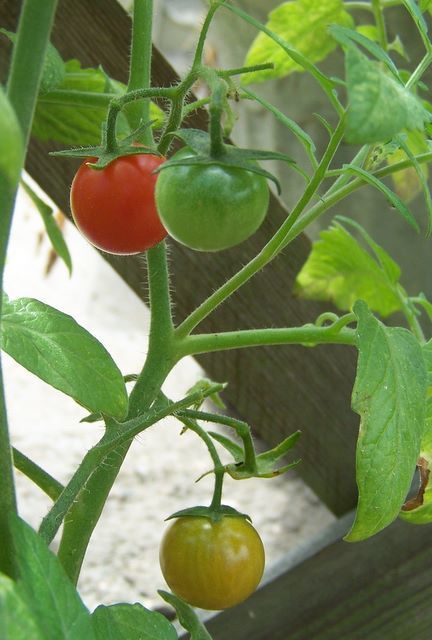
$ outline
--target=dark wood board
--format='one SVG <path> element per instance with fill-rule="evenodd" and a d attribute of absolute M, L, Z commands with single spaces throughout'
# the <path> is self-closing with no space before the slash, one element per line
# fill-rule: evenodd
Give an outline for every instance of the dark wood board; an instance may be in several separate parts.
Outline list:
<path fill-rule="evenodd" d="M 224 397 L 233 409 L 251 423 L 255 433 L 271 445 L 298 428 L 304 432 L 295 453 L 303 459 L 298 472 L 324 502 L 337 514 L 345 513 L 355 505 L 354 455 L 358 418 L 350 411 L 350 399 L 355 367 L 355 352 L 347 347 L 321 347 L 313 349 L 291 346 L 240 350 L 198 357 L 208 376 L 216 380 L 231 382 Z M 273 326 L 293 326 L 314 320 L 327 306 L 295 299 L 291 292 L 295 276 L 306 259 L 310 249 L 310 240 L 303 234 L 274 261 L 197 328 L 204 332 Z M 116 79 L 126 81 L 130 19 L 115 0 L 61 0 L 59 5 L 52 39 L 64 58 L 78 57 L 84 65 L 95 66 L 100 63 Z M 231 250 L 213 254 L 192 252 L 173 242 L 170 246 L 174 302 L 177 319 L 182 319 L 203 299 L 258 251 L 288 213 L 273 196 L 268 217 L 261 229 L 251 240 Z M 27 170 L 61 208 L 69 214 L 68 191 L 77 164 L 76 160 L 51 158 L 47 152 L 55 147 L 33 140 L 27 158 Z M 146 300 L 145 273 L 142 259 L 104 256 L 141 299 Z M 176 74 L 158 51 L 154 50 L 153 83 L 168 86 L 177 80 Z M 21 2 L 4 0 L 0 4 L 0 25 L 14 30 Z M 0 39 L 0 77 L 5 78 L 8 50 L 5 39 Z M 188 121 L 190 126 L 205 127 L 205 115 L 199 113 Z"/>

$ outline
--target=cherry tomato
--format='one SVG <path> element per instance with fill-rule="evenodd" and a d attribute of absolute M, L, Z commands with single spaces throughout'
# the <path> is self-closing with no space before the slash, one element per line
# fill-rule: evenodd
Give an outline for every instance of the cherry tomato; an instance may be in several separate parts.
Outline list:
<path fill-rule="evenodd" d="M 197 516 L 185 516 L 177 518 L 166 532 L 162 540 L 160 550 L 160 564 L 165 580 L 173 592 L 191 605 L 205 609 L 218 610 L 234 606 L 247 598 L 257 588 L 263 573 L 265 560 L 263 544 L 256 530 L 245 518 L 226 516 L 216 522 L 207 517 Z"/>
<path fill-rule="evenodd" d="M 86 164 L 94 159 L 86 160 L 79 168 L 72 183 L 71 192 L 71 208 L 73 217 L 77 227 L 90 243 L 103 251 L 114 254 L 134 254 L 142 252 L 159 243 L 167 234 L 159 218 L 154 201 L 154 192 L 157 175 L 153 171 L 163 163 L 164 158 L 151 154 L 139 154 L 119 157 L 100 171 Z"/>
<path fill-rule="evenodd" d="M 213 164 L 205 165 L 190 165 L 168 166 L 160 172 L 156 187 L 156 202 L 160 217 L 169 234 L 179 242 L 192 249 L 204 251 L 219 251 L 236 245 L 244 241 L 256 231 L 264 220 L 267 211 L 269 199 L 269 190 L 265 177 L 243 168 Z M 187 147 L 174 154 L 173 159 L 181 159 L 193 156 L 194 152 Z"/>

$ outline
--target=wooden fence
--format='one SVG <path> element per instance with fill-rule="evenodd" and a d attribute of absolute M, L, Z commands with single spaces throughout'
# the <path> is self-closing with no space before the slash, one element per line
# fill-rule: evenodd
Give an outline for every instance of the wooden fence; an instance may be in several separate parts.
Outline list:
<path fill-rule="evenodd" d="M 430 639 L 432 635 L 432 554 L 429 550 L 430 529 L 397 522 L 371 540 L 353 545 L 343 542 L 341 538 L 348 529 L 356 498 L 354 458 L 358 419 L 349 409 L 355 366 L 355 354 L 352 349 L 332 346 L 309 349 L 287 346 L 221 352 L 200 357 L 200 363 L 212 379 L 231 381 L 224 397 L 232 410 L 253 424 L 258 435 L 270 445 L 300 427 L 303 434 L 296 451 L 303 459 L 297 471 L 320 498 L 340 519 L 315 540 L 299 541 L 299 548 L 270 570 L 262 587 L 245 604 L 208 618 L 208 628 L 215 640 L 363 640 Z M 282 254 L 199 326 L 205 332 L 274 326 L 291 326 L 314 320 L 324 309 L 320 304 L 294 299 L 291 292 L 294 279 L 310 250 L 310 241 L 303 234 Z M 60 0 L 52 40 L 66 60 L 75 56 L 86 66 L 102 65 L 113 78 L 126 81 L 131 20 L 115 0 Z M 260 231 L 249 242 L 219 254 L 204 254 L 190 251 L 176 244 L 170 246 L 175 314 L 179 321 L 262 246 L 288 213 L 274 196 L 267 219 Z M 46 153 L 54 147 L 33 139 L 27 159 L 26 169 L 64 212 L 69 213 L 68 191 L 77 163 L 74 159 L 54 159 Z M 103 256 L 143 301 L 146 297 L 142 262 L 133 257 L 120 258 Z M 177 80 L 175 72 L 158 51 L 154 50 L 153 81 L 155 85 L 168 86 Z M 15 29 L 20 7 L 18 0 L 3 0 L 0 4 L 0 24 L 8 29 Z M 0 77 L 4 79 L 7 66 L 6 44 L 0 44 Z M 188 121 L 189 126 L 205 127 L 205 114 L 198 113 Z"/>

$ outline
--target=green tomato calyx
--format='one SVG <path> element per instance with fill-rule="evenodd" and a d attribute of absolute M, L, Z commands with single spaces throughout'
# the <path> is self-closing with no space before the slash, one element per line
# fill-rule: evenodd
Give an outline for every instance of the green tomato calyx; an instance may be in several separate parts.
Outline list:
<path fill-rule="evenodd" d="M 258 160 L 281 160 L 293 165 L 297 165 L 295 161 L 287 155 L 278 152 L 238 148 L 232 145 L 222 144 L 222 151 L 215 155 L 211 150 L 211 139 L 209 134 L 205 131 L 193 129 L 181 129 L 173 134 L 184 142 L 189 149 L 194 153 L 191 156 L 179 158 L 175 157 L 165 162 L 157 171 L 161 171 L 169 167 L 175 166 L 204 165 L 218 165 L 231 168 L 237 168 L 261 175 L 275 183 L 279 194 L 281 193 L 280 183 L 274 175 L 261 167 L 257 163 Z"/>
<path fill-rule="evenodd" d="M 168 520 L 183 517 L 204 517 L 208 518 L 214 522 L 220 521 L 223 517 L 237 517 L 252 521 L 249 515 L 242 513 L 230 506 L 226 505 L 221 505 L 217 508 L 213 508 L 199 505 L 197 506 L 178 511 L 166 518 Z"/>

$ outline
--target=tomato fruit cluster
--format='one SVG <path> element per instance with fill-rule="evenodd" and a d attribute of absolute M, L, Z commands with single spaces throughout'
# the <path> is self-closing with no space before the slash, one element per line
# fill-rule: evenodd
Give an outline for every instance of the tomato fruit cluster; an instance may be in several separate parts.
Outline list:
<path fill-rule="evenodd" d="M 243 242 L 257 230 L 263 221 L 267 211 L 269 199 L 269 189 L 265 177 L 244 168 L 211 163 L 207 164 L 175 165 L 168 166 L 161 171 L 156 184 L 156 202 L 160 218 L 169 234 L 179 242 L 192 249 L 203 251 L 217 251 L 229 248 Z M 171 160 L 182 160 L 195 156 L 194 152 L 186 146 L 173 156 Z"/>
<path fill-rule="evenodd" d="M 152 154 L 135 154 L 119 157 L 102 169 L 93 169 L 88 163 L 96 159 L 87 159 L 79 168 L 72 183 L 70 200 L 73 219 L 78 229 L 91 244 L 108 253 L 125 255 L 140 253 L 158 244 L 167 234 L 159 218 L 155 204 L 154 193 L 157 176 L 154 171 L 164 162 L 165 158 Z"/>
<path fill-rule="evenodd" d="M 263 544 L 256 530 L 245 518 L 226 516 L 217 521 L 201 516 L 184 516 L 176 519 L 166 531 L 161 543 L 160 552 L 160 564 L 165 580 L 174 593 L 193 606 L 213 610 L 229 608 L 245 600 L 257 587 L 263 574 L 265 559 Z"/>

